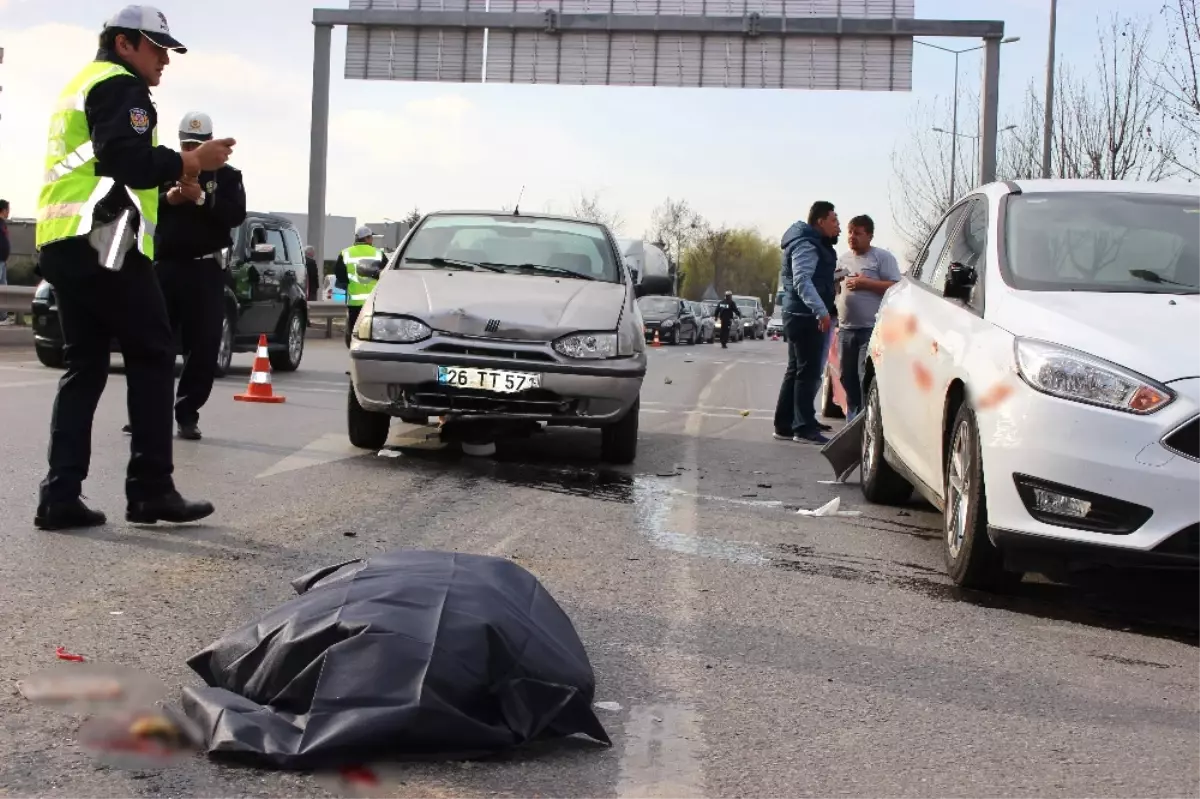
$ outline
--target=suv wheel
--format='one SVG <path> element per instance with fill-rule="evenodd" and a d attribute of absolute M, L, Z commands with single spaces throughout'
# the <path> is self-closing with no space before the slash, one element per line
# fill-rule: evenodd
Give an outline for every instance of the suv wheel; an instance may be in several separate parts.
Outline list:
<path fill-rule="evenodd" d="M 912 485 L 884 459 L 884 432 L 880 407 L 878 381 L 873 379 L 869 385 L 863 425 L 861 458 L 862 490 L 865 498 L 872 503 L 893 505 L 904 503 L 911 497 Z"/>
<path fill-rule="evenodd" d="M 386 414 L 368 411 L 360 406 L 352 384 L 348 392 L 347 410 L 348 436 L 351 444 L 355 447 L 372 450 L 379 450 L 385 445 L 388 437 L 391 417 Z"/>
<path fill-rule="evenodd" d="M 290 311 L 285 328 L 285 349 L 268 352 L 273 371 L 290 372 L 297 370 L 303 357 L 304 345 L 304 316 L 300 308 L 294 308 Z"/>
<path fill-rule="evenodd" d="M 40 363 L 47 367 L 59 369 L 65 366 L 64 348 L 61 343 L 57 346 L 49 346 L 39 345 L 35 346 L 35 352 Z"/>
<path fill-rule="evenodd" d="M 640 410 L 640 398 L 638 398 L 621 420 L 602 428 L 602 443 L 601 454 L 603 461 L 620 465 L 630 465 L 636 459 Z"/>
<path fill-rule="evenodd" d="M 224 310 L 222 321 L 221 335 L 217 358 L 215 376 L 219 378 L 224 377 L 229 373 L 233 351 L 233 325 L 228 309 Z"/>
<path fill-rule="evenodd" d="M 1023 574 L 1004 570 L 1002 555 L 988 537 L 986 499 L 978 432 L 973 409 L 964 402 L 958 410 L 945 462 L 944 554 L 947 572 L 954 583 L 962 587 L 989 590 L 1008 587 L 1021 581 Z"/>

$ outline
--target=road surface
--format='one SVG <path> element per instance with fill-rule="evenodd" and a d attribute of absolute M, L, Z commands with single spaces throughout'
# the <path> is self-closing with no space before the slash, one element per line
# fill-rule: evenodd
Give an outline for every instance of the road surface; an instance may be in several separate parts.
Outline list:
<path fill-rule="evenodd" d="M 768 342 L 654 349 L 643 393 L 641 453 L 634 468 L 601 468 L 595 432 L 558 430 L 502 450 L 494 461 L 443 453 L 386 458 L 350 448 L 345 438 L 346 353 L 340 342 L 312 339 L 300 372 L 273 376 L 286 405 L 250 405 L 231 401 L 245 387 L 251 356 L 235 356 L 235 374 L 219 383 L 201 419 L 204 441 L 175 443 L 177 482 L 186 496 L 214 499 L 219 511 L 203 526 L 174 529 L 135 528 L 124 523 L 122 489 L 127 450 L 123 375 L 115 368 L 95 422 L 92 473 L 84 492 L 111 517 L 107 528 L 55 535 L 32 528 L 36 487 L 42 475 L 55 372 L 37 365 L 26 347 L 0 348 L 4 480 L 0 484 L 0 678 L 0 795 L 93 796 L 186 795 L 325 796 L 329 786 L 318 776 L 219 766 L 198 756 L 161 770 L 133 771 L 99 766 L 74 743 L 81 717 L 32 706 L 15 691 L 12 682 L 53 663 L 55 646 L 151 671 L 175 690 L 196 681 L 184 660 L 218 637 L 292 596 L 289 580 L 318 566 L 403 546 L 507 555 L 537 574 L 573 619 L 597 672 L 598 700 L 618 702 L 622 710 L 600 713 L 615 742 L 610 750 L 573 741 L 479 763 L 416 763 L 389 773 L 394 796 L 584 796 L 887 795 L 1194 796 L 1200 794 L 1196 580 L 1106 575 L 1069 586 L 1029 580 L 1012 596 L 961 595 L 941 572 L 938 516 L 921 504 L 901 509 L 865 506 L 858 485 L 821 485 L 832 476 L 814 447 L 770 440 L 772 414 L 785 345 Z M 837 496 L 861 518 L 806 518 L 793 513 Z"/>

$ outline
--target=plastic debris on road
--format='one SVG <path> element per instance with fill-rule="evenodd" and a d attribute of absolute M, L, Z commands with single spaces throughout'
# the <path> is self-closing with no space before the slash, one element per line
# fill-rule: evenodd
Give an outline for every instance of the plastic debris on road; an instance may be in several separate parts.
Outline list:
<path fill-rule="evenodd" d="M 840 497 L 836 497 L 825 504 L 814 510 L 802 509 L 798 509 L 797 514 L 810 517 L 825 517 L 832 516 L 853 517 L 862 516 L 861 511 L 843 511 L 839 510 L 840 504 Z"/>
<path fill-rule="evenodd" d="M 583 734 L 607 745 L 612 743 L 592 708 L 596 682 L 587 654 L 569 618 L 532 573 L 504 558 L 448 552 L 395 551 L 322 568 L 292 582 L 299 596 L 214 643 L 187 661 L 209 686 L 184 689 L 183 706 L 188 717 L 204 734 L 203 749 L 211 755 L 234 755 L 261 765 L 302 769 L 361 764 L 376 756 L 423 755 L 456 756 L 496 753 L 535 740 Z"/>
<path fill-rule="evenodd" d="M 617 702 L 613 701 L 602 701 L 595 703 L 594 707 L 599 710 L 610 712 L 619 712 L 623 707 Z"/>
<path fill-rule="evenodd" d="M 86 658 L 82 655 L 69 652 L 63 646 L 58 646 L 55 651 L 55 655 L 59 660 L 73 662 L 85 662 Z"/>

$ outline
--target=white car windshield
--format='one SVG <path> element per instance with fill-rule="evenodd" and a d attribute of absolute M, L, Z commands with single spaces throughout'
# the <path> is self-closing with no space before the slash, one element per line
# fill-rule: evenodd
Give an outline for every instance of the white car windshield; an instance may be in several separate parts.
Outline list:
<path fill-rule="evenodd" d="M 1001 265 L 1006 283 L 1023 290 L 1161 293 L 1197 293 L 1200 282 L 1200 199 L 1192 196 L 1155 194 L 1079 192 L 1020 195 L 1009 199 L 1005 223 L 1005 259 Z"/>
<path fill-rule="evenodd" d="M 574 278 L 618 283 L 623 282 L 622 272 L 605 229 L 601 225 L 586 222 L 510 215 L 470 215 L 436 214 L 427 218 L 413 235 L 396 267 L 402 269 L 473 268 L 478 271 Z"/>
<path fill-rule="evenodd" d="M 679 311 L 680 307 L 680 303 L 679 299 L 657 296 L 648 296 L 638 299 L 638 305 L 641 311 L 645 313 L 675 313 Z"/>

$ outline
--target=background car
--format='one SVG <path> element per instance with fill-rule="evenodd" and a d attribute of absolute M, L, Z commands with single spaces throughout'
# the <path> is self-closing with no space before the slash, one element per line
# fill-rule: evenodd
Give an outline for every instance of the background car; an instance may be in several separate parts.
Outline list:
<path fill-rule="evenodd" d="M 694 301 L 688 301 L 693 314 L 698 321 L 700 329 L 699 343 L 713 343 L 715 336 L 715 321 L 711 313 L 704 307 L 702 303 Z"/>
<path fill-rule="evenodd" d="M 269 214 L 251 212 L 239 227 L 233 229 L 233 245 L 222 254 L 226 267 L 221 342 L 218 354 L 217 375 L 222 377 L 228 372 L 233 352 L 255 352 L 261 334 L 267 336 L 269 357 L 273 369 L 286 372 L 297 369 L 302 359 L 308 314 L 304 253 L 299 232 L 289 219 Z M 42 364 L 55 368 L 63 367 L 63 338 L 53 286 L 44 280 L 36 288 L 31 309 L 36 354 Z M 112 352 L 120 352 L 117 342 L 112 340 Z"/>
<path fill-rule="evenodd" d="M 765 339 L 766 331 L 766 316 L 759 298 L 745 295 L 734 295 L 733 299 L 742 315 L 741 319 L 744 332 L 746 337 L 757 339 Z"/>
<path fill-rule="evenodd" d="M 766 332 L 770 336 L 776 336 L 783 337 L 782 306 L 777 304 L 768 320 Z"/>
<path fill-rule="evenodd" d="M 636 302 L 644 321 L 645 341 L 652 342 L 657 332 L 661 344 L 696 344 L 700 336 L 700 322 L 694 314 L 690 303 L 678 297 L 670 296 L 643 296 Z"/>
<path fill-rule="evenodd" d="M 947 571 L 956 585 L 1001 588 L 1027 572 L 1098 563 L 1196 569 L 1200 558 L 1200 352 L 1195 345 L 1200 323 L 1199 192 L 1195 186 L 1117 181 L 1024 180 L 985 185 L 958 201 L 936 224 L 907 275 L 885 295 L 870 345 L 862 452 L 862 489 L 870 502 L 904 502 L 914 489 L 944 512 L 943 548 Z"/>
<path fill-rule="evenodd" d="M 433 415 L 447 417 L 446 424 L 468 421 L 478 437 L 481 427 L 532 423 L 600 429 L 602 459 L 614 463 L 629 464 L 636 458 L 641 388 L 647 362 L 637 298 L 653 290 L 670 290 L 670 279 L 645 275 L 635 287 L 606 226 L 581 219 L 494 212 L 440 212 L 425 216 L 383 270 L 355 325 L 350 352 L 351 383 L 347 403 L 348 434 L 352 445 L 376 450 L 386 443 L 391 416 L 418 423 Z"/>

